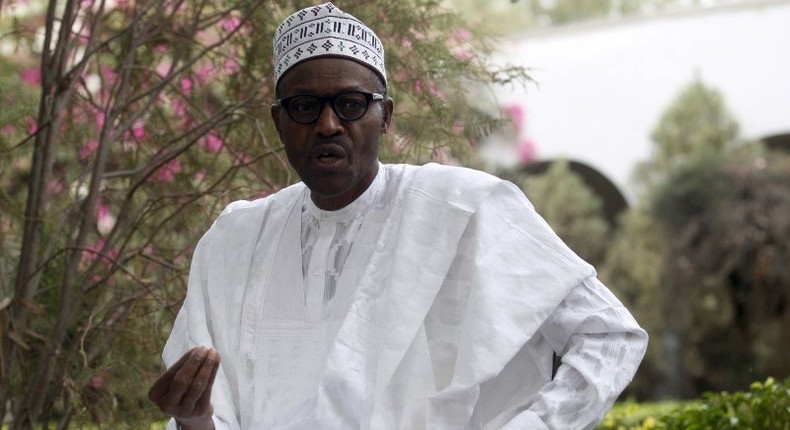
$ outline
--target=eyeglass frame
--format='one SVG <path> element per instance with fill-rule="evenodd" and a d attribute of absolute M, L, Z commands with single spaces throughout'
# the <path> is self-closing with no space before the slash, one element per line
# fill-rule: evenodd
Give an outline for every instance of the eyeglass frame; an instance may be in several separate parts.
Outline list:
<path fill-rule="evenodd" d="M 365 116 L 370 106 L 371 102 L 378 101 L 382 101 L 386 99 L 386 95 L 384 94 L 361 91 L 345 91 L 331 96 L 324 96 L 322 97 L 309 94 L 298 94 L 291 96 L 277 99 L 275 105 L 284 108 L 290 119 L 299 124 L 307 125 L 315 123 L 320 117 L 327 102 L 334 113 L 338 118 L 344 121 L 355 121 L 360 119 Z M 293 116 L 288 106 L 291 100 L 298 97 L 310 97 L 319 101 L 319 108 L 316 116 L 313 120 L 306 122 L 296 120 Z M 348 94 L 360 94 L 365 97 L 366 103 L 364 111 L 357 117 L 352 119 L 346 118 L 339 113 L 335 105 L 335 100 L 340 97 Z"/>

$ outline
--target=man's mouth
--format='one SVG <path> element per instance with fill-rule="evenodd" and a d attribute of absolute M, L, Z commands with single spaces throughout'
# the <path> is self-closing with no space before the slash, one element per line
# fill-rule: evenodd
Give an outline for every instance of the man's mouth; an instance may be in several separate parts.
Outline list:
<path fill-rule="evenodd" d="M 317 161 L 322 164 L 334 164 L 340 161 L 345 158 L 345 153 L 341 146 L 334 145 L 323 145 L 318 147 L 314 151 L 314 155 Z"/>

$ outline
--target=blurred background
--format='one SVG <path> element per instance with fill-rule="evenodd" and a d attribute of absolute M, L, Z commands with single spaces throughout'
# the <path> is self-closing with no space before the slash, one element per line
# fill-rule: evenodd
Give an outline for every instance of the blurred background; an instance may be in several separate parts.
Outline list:
<path fill-rule="evenodd" d="M 494 43 L 493 63 L 526 66 L 532 80 L 524 85 L 502 85 L 481 89 L 477 98 L 494 97 L 501 111 L 513 121 L 480 141 L 478 152 L 482 166 L 518 182 L 540 211 L 571 247 L 598 266 L 601 277 L 626 302 L 651 335 L 650 352 L 629 392 L 642 399 L 689 398 L 707 391 L 745 389 L 752 381 L 771 376 L 786 378 L 790 369 L 788 317 L 790 238 L 790 46 L 790 1 L 589 1 L 555 0 L 473 2 L 448 0 L 471 24 L 503 36 Z"/>
<path fill-rule="evenodd" d="M 765 381 L 790 380 L 790 147 L 790 0 L 379 0 L 364 2 L 337 0 L 335 4 L 373 26 L 386 47 L 389 95 L 395 99 L 394 125 L 381 144 L 382 161 L 463 165 L 485 170 L 517 183 L 561 237 L 587 260 L 651 335 L 649 352 L 623 399 L 647 403 L 690 400 L 697 410 L 717 410 L 730 428 L 773 428 L 787 421 L 790 390 Z M 233 200 L 263 197 L 299 180 L 286 161 L 268 112 L 273 99 L 271 39 L 277 24 L 296 9 L 318 3 L 311 0 L 0 0 L 0 415 L 12 430 L 27 430 L 48 423 L 59 428 L 146 428 L 163 417 L 144 396 L 161 369 L 160 352 L 186 291 L 189 262 L 196 243 L 223 207 Z M 717 408 L 697 402 L 705 392 L 744 392 L 756 387 L 770 394 L 742 396 L 744 415 L 729 397 Z M 653 428 L 649 417 L 641 416 L 631 428 Z M 759 416 L 770 424 L 756 425 L 748 417 Z M 601 428 L 619 428 L 610 419 Z"/>

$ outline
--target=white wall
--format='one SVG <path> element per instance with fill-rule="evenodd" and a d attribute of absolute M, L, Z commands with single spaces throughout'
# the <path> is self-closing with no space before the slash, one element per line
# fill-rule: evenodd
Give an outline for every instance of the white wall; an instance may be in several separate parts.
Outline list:
<path fill-rule="evenodd" d="M 496 92 L 501 104 L 520 103 L 527 113 L 527 129 L 521 134 L 534 138 L 539 158 L 567 157 L 586 162 L 606 174 L 629 196 L 632 191 L 629 182 L 635 163 L 648 158 L 652 150 L 649 135 L 663 111 L 683 87 L 698 74 L 704 83 L 722 92 L 728 107 L 740 124 L 742 137 L 758 138 L 773 134 L 790 132 L 790 0 L 753 2 L 747 5 L 721 7 L 701 11 L 606 24 L 564 28 L 506 40 L 494 61 L 520 64 L 530 68 L 540 86 L 499 88 Z M 512 147 L 508 149 L 493 144 L 483 148 L 482 154 L 507 165 L 516 159 Z"/>

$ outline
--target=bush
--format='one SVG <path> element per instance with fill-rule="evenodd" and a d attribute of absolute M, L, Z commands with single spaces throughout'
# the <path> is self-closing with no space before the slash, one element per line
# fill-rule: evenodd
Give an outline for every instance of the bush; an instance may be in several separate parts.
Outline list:
<path fill-rule="evenodd" d="M 654 429 L 658 428 L 660 418 L 681 407 L 683 403 L 674 401 L 670 401 L 654 403 L 638 403 L 632 400 L 617 403 L 610 411 L 597 428 L 597 430 L 641 430 Z"/>
<path fill-rule="evenodd" d="M 753 383 L 749 392 L 722 393 L 709 393 L 704 395 L 704 400 L 698 404 L 683 408 L 661 420 L 669 430 L 682 429 L 723 429 L 744 430 L 748 429 L 759 430 L 790 430 L 790 377 L 782 383 L 778 383 L 772 378 L 768 378 L 764 383 L 758 382 Z"/>
<path fill-rule="evenodd" d="M 666 430 L 790 430 L 790 378 L 779 384 L 774 378 L 769 378 L 764 382 L 756 382 L 751 385 L 750 391 L 730 393 L 726 392 L 704 394 L 702 399 L 681 404 L 671 402 L 644 404 L 639 404 L 630 401 L 618 404 L 609 413 L 597 429 L 636 430 L 659 429 Z"/>

